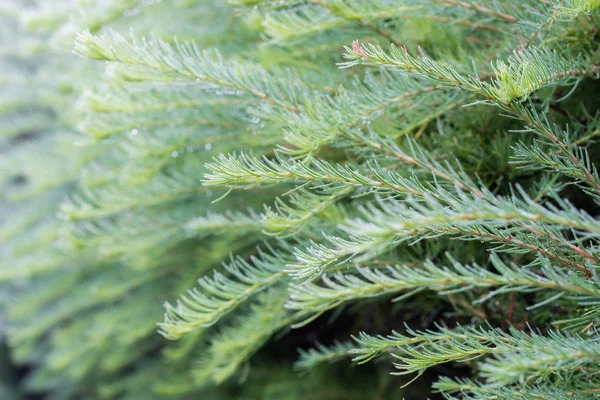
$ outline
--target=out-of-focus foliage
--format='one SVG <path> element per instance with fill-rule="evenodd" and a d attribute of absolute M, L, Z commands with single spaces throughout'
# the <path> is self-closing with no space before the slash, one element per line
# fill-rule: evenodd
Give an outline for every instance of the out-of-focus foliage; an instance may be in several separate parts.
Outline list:
<path fill-rule="evenodd" d="M 15 362 L 29 369 L 20 385 L 25 392 L 45 394 L 49 399 L 363 399 L 444 397 L 477 399 L 594 398 L 598 392 L 600 281 L 598 277 L 600 222 L 597 218 L 600 180 L 595 164 L 600 123 L 599 105 L 600 47 L 597 30 L 600 3 L 596 0 L 399 0 L 229 0 L 106 0 L 10 1 L 0 4 L 0 276 L 3 331 Z"/>

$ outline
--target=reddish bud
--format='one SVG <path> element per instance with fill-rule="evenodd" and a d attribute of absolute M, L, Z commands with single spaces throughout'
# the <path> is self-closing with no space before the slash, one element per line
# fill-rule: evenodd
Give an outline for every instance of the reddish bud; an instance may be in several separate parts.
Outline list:
<path fill-rule="evenodd" d="M 352 50 L 356 53 L 360 54 L 363 58 L 364 60 L 368 59 L 368 58 L 367 54 L 363 51 L 361 46 L 358 40 L 354 40 L 352 43 Z"/>

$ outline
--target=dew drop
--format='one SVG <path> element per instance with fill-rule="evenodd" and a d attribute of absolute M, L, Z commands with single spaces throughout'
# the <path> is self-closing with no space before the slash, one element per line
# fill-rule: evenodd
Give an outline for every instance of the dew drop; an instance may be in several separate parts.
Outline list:
<path fill-rule="evenodd" d="M 211 150 L 212 148 L 212 144 L 210 143 L 206 143 L 204 147 L 205 147 L 206 150 Z"/>

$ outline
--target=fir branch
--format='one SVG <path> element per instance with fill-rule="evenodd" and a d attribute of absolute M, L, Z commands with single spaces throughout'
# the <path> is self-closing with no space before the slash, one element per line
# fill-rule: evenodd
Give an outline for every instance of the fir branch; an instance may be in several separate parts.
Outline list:
<path fill-rule="evenodd" d="M 267 293 L 263 293 L 252 307 L 250 313 L 240 318 L 237 322 L 223 330 L 211 344 L 206 357 L 198 361 L 198 366 L 192 373 L 196 383 L 202 385 L 221 383 L 235 373 L 239 366 L 255 353 L 273 334 L 289 325 L 293 319 L 285 313 L 283 306 L 286 292 L 282 287 L 272 289 Z"/>
<path fill-rule="evenodd" d="M 404 299 L 413 294 L 424 289 L 434 290 L 442 295 L 458 293 L 475 289 L 494 289 L 483 293 L 477 303 L 486 301 L 494 296 L 513 292 L 527 293 L 542 290 L 553 290 L 571 294 L 583 302 L 600 299 L 599 282 L 586 282 L 574 275 L 567 275 L 554 269 L 548 260 L 539 260 L 540 273 L 535 273 L 531 268 L 526 268 L 513 264 L 506 264 L 497 255 L 492 255 L 491 262 L 497 272 L 492 272 L 479 265 L 463 265 L 453 260 L 450 267 L 441 267 L 431 262 L 426 262 L 422 267 L 406 266 L 391 266 L 384 270 L 357 267 L 357 275 L 337 273 L 330 277 L 322 275 L 322 286 L 311 282 L 296 286 L 290 289 L 290 299 L 285 306 L 312 320 L 317 316 L 348 301 L 355 301 L 368 298 L 402 293 L 394 301 Z"/>
<path fill-rule="evenodd" d="M 523 155 L 527 158 L 532 157 L 539 159 L 542 164 L 550 162 L 557 169 L 568 176 L 573 177 L 586 184 L 591 189 L 587 191 L 596 197 L 600 196 L 600 177 L 596 168 L 591 161 L 586 150 L 581 147 L 573 146 L 568 133 L 555 126 L 550 126 L 549 122 L 543 119 L 533 109 L 524 107 L 523 105 L 513 103 L 502 107 L 527 123 L 526 130 L 537 134 L 543 138 L 550 146 L 554 147 L 555 153 L 548 156 L 539 157 L 538 152 L 534 148 L 533 152 L 518 152 L 516 156 Z M 565 159 L 561 157 L 561 153 L 565 155 Z M 560 151 L 559 155 L 555 151 Z"/>
<path fill-rule="evenodd" d="M 355 357 L 355 361 L 366 362 L 393 348 L 398 348 L 399 354 L 392 353 L 393 357 L 399 361 L 393 364 L 402 371 L 393 374 L 405 375 L 418 372 L 418 377 L 426 369 L 438 364 L 449 362 L 465 362 L 485 356 L 496 356 L 480 364 L 485 375 L 493 385 L 504 385 L 518 381 L 525 377 L 541 377 L 541 373 L 538 369 L 543 364 L 547 367 L 555 365 L 564 372 L 575 371 L 582 365 L 595 362 L 598 357 L 595 341 L 587 341 L 580 337 L 553 332 L 548 337 L 534 333 L 530 334 L 512 329 L 507 333 L 497 329 L 473 328 L 460 328 L 452 330 L 441 328 L 437 331 L 416 332 L 407 328 L 409 335 L 403 335 L 395 332 L 387 337 L 378 336 L 374 337 L 362 333 L 357 340 L 360 346 L 354 352 L 360 356 Z M 545 368 L 546 373 L 552 368 Z"/>
<path fill-rule="evenodd" d="M 282 279 L 285 275 L 281 268 L 287 263 L 283 255 L 276 253 L 269 254 L 259 250 L 259 257 L 251 257 L 251 264 L 240 258 L 232 258 L 229 264 L 225 265 L 225 269 L 233 277 L 229 278 L 216 270 L 212 278 L 204 277 L 198 281 L 200 289 L 193 289 L 178 299 L 175 306 L 165 302 L 166 311 L 163 322 L 158 324 L 162 335 L 171 340 L 177 339 L 186 333 L 203 326 L 210 326 L 229 313 L 252 296 Z"/>
<path fill-rule="evenodd" d="M 378 78 L 369 73 L 362 81 L 356 80 L 353 84 L 353 90 L 340 90 L 336 96 L 327 95 L 313 96 L 307 99 L 301 107 L 301 113 L 286 113 L 282 117 L 289 121 L 289 125 L 285 132 L 285 138 L 294 148 L 279 147 L 282 152 L 296 156 L 301 155 L 314 155 L 325 145 L 336 142 L 339 137 L 346 137 L 361 144 L 372 145 L 367 141 L 361 140 L 361 135 L 356 128 L 366 125 L 380 117 L 382 113 L 391 108 L 401 106 L 408 115 L 414 114 L 419 116 L 423 111 L 420 107 L 421 102 L 425 102 L 438 87 L 428 82 L 396 74 L 391 74 L 384 71 Z M 450 102 L 454 100 L 454 96 L 450 95 L 446 101 Z"/>
<path fill-rule="evenodd" d="M 299 349 L 299 358 L 294 365 L 298 370 L 307 370 L 312 369 L 324 363 L 334 363 L 344 359 L 348 358 L 352 351 L 357 346 L 352 342 L 335 342 L 332 346 L 327 346 L 317 343 L 315 347 L 313 347 L 308 350 Z"/>
<path fill-rule="evenodd" d="M 305 190 L 291 192 L 290 204 L 286 204 L 280 197 L 276 198 L 274 209 L 266 206 L 262 219 L 265 234 L 276 236 L 284 236 L 293 235 L 301 231 L 306 223 L 317 215 L 324 212 L 326 209 L 333 214 L 337 214 L 330 210 L 340 200 L 347 196 L 353 191 L 353 187 L 348 187 L 333 193 L 318 194 Z"/>
<path fill-rule="evenodd" d="M 585 392 L 574 388 L 568 389 L 555 387 L 551 388 L 546 388 L 539 386 L 526 385 L 502 387 L 492 387 L 480 384 L 468 379 L 459 379 L 453 380 L 446 377 L 442 377 L 432 386 L 444 394 L 445 398 L 452 400 L 466 397 L 474 400 L 478 399 L 482 400 L 486 399 L 509 400 L 515 399 L 522 400 L 543 400 L 553 398 L 559 399 L 564 398 L 571 398 L 575 400 L 590 400 L 594 398 L 594 394 Z M 456 397 L 451 394 L 457 394 L 462 397 Z"/>
<path fill-rule="evenodd" d="M 287 267 L 293 277 L 305 279 L 314 278 L 331 266 L 354 257 L 359 261 L 368 259 L 389 247 L 406 241 L 438 236 L 450 233 L 446 228 L 451 227 L 461 228 L 467 226 L 467 231 L 471 230 L 480 231 L 480 225 L 488 229 L 499 229 L 503 227 L 515 226 L 518 232 L 524 230 L 537 234 L 544 235 L 545 225 L 561 229 L 584 231 L 586 236 L 597 237 L 600 231 L 597 221 L 592 217 L 557 199 L 559 207 L 545 207 L 534 202 L 523 194 L 523 200 L 501 198 L 490 196 L 490 200 L 467 195 L 459 192 L 455 194 L 438 187 L 434 197 L 425 198 L 425 203 L 388 201 L 379 203 L 380 209 L 373 206 L 363 209 L 364 219 L 349 220 L 344 228 L 349 238 L 325 237 L 334 247 L 314 243 L 309 249 L 296 249 L 297 262 Z M 578 246 L 570 245 L 563 239 L 555 239 L 574 252 Z M 589 269 L 584 269 L 585 274 L 590 274 Z M 433 199 L 444 199 L 443 203 Z"/>
<path fill-rule="evenodd" d="M 352 48 L 345 46 L 346 52 L 344 57 L 350 61 L 338 64 L 343 68 L 349 68 L 361 64 L 391 68 L 419 75 L 422 75 L 448 86 L 460 87 L 482 95 L 487 95 L 487 87 L 483 82 L 476 78 L 466 77 L 461 74 L 453 67 L 449 65 L 441 65 L 423 54 L 417 57 L 411 56 L 406 48 L 392 45 L 389 54 L 382 50 L 381 47 L 370 44 L 362 45 L 355 41 Z"/>
<path fill-rule="evenodd" d="M 383 190 L 391 190 L 396 192 L 424 196 L 425 192 L 416 181 L 405 178 L 390 171 L 386 171 L 376 162 L 368 163 L 370 175 L 364 174 L 348 165 L 333 164 L 313 158 L 302 161 L 287 160 L 278 155 L 272 160 L 265 157 L 261 159 L 251 157 L 242 153 L 238 156 L 230 155 L 217 158 L 205 166 L 211 173 L 205 175 L 203 182 L 204 186 L 228 186 L 233 187 L 244 184 L 247 188 L 274 181 L 293 181 L 302 180 L 306 182 L 314 182 L 316 186 L 322 187 L 327 185 L 338 184 L 345 186 L 364 186 L 370 188 L 374 191 Z"/>
<path fill-rule="evenodd" d="M 382 137 L 375 134 L 368 136 L 348 133 L 357 142 L 366 144 L 390 156 L 407 164 L 426 171 L 430 171 L 434 176 L 448 182 L 459 189 L 472 193 L 478 197 L 487 198 L 489 195 L 478 189 L 476 183 L 459 167 L 455 168 L 448 163 L 443 164 L 437 161 L 430 153 L 426 151 L 413 140 L 409 137 L 406 141 L 407 145 L 407 150 L 402 150 L 396 142 L 387 137 Z"/>
<path fill-rule="evenodd" d="M 586 308 L 582 314 L 576 317 L 568 319 L 554 321 L 553 325 L 563 329 L 584 334 L 588 334 L 590 335 L 597 334 L 600 327 L 600 307 L 591 306 L 593 307 Z"/>
<path fill-rule="evenodd" d="M 484 347 L 488 343 L 496 341 L 500 345 L 510 346 L 513 342 L 513 338 L 507 334 L 499 330 L 488 331 L 484 328 L 468 327 L 461 327 L 454 329 L 448 329 L 437 326 L 437 331 L 430 330 L 424 331 L 416 331 L 406 327 L 406 335 L 394 331 L 390 335 L 384 336 L 379 335 L 374 336 L 361 332 L 358 337 L 354 338 L 358 345 L 356 349 L 351 352 L 355 354 L 354 361 L 360 364 L 368 362 L 384 354 L 398 349 L 402 351 L 410 346 L 433 345 L 438 342 L 442 344 L 449 342 L 454 343 L 471 342 L 473 347 L 481 343 Z M 424 358 L 428 355 L 423 354 Z"/>
<path fill-rule="evenodd" d="M 85 56 L 101 60 L 118 62 L 146 67 L 168 73 L 179 75 L 188 80 L 198 80 L 236 89 L 267 101 L 272 104 L 281 106 L 293 111 L 297 111 L 296 107 L 290 103 L 298 96 L 293 90 L 298 84 L 292 84 L 270 74 L 259 66 L 248 63 L 227 64 L 219 53 L 215 50 L 207 50 L 201 51 L 193 42 L 186 42 L 182 44 L 176 42 L 174 47 L 161 40 L 143 38 L 139 40 L 133 37 L 128 39 L 114 32 L 109 32 L 98 36 L 94 36 L 88 32 L 78 34 L 75 46 L 76 51 Z"/>
<path fill-rule="evenodd" d="M 408 73 L 423 75 L 447 85 L 459 87 L 482 96 L 501 105 L 507 104 L 516 99 L 526 99 L 532 92 L 551 85 L 565 85 L 577 79 L 585 77 L 598 77 L 600 62 L 594 59 L 593 53 L 574 56 L 565 51 L 560 52 L 546 48 L 531 48 L 515 53 L 505 61 L 499 59 L 494 65 L 494 75 L 488 83 L 477 76 L 465 76 L 451 66 L 438 63 L 422 53 L 417 57 L 411 56 L 405 48 L 398 48 L 392 45 L 388 54 L 379 47 L 371 44 L 364 45 L 356 44 L 353 48 L 345 47 L 346 51 L 344 57 L 350 61 L 338 64 L 342 67 L 346 68 L 361 64 L 398 69 Z"/>
<path fill-rule="evenodd" d="M 523 382 L 530 383 L 534 382 L 538 384 L 564 374 L 583 375 L 587 380 L 597 374 L 592 366 L 597 363 L 600 358 L 597 342 L 597 338 L 584 338 L 577 336 L 566 335 L 556 332 L 549 332 L 547 336 L 533 335 L 528 337 L 521 333 L 515 336 L 520 340 L 519 348 L 508 352 L 504 352 L 493 358 L 485 361 L 479 365 L 481 376 L 485 378 L 490 385 L 499 386 Z M 586 366 L 590 368 L 588 373 Z M 534 358 L 533 354 L 538 354 Z"/>

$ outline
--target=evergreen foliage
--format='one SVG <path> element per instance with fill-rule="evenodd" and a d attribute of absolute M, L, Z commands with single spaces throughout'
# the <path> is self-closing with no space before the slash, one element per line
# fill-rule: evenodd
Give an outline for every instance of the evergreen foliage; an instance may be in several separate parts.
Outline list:
<path fill-rule="evenodd" d="M 422 399 L 592 399 L 600 395 L 600 176 L 596 164 L 600 126 L 600 0 L 227 0 L 9 0 L 0 5 L 0 237 L 1 333 L 5 338 L 13 361 L 29 369 L 18 390 L 1 378 L 0 393 L 40 393 L 50 399 Z"/>

